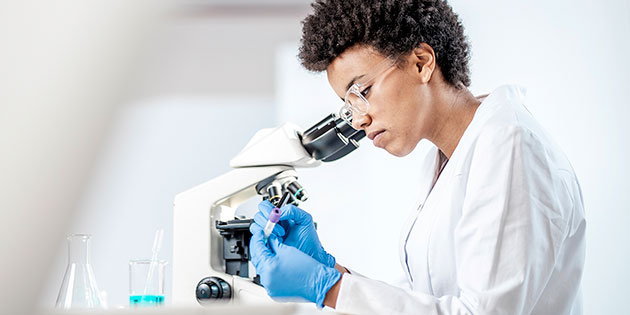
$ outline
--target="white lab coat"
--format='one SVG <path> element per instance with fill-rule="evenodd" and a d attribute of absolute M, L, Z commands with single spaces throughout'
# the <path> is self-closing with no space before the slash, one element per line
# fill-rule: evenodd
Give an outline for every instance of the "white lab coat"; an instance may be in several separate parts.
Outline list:
<path fill-rule="evenodd" d="M 482 103 L 434 186 L 433 181 L 437 166 L 437 149 L 433 147 L 424 162 L 424 185 L 420 192 L 418 208 L 412 211 L 400 236 L 400 260 L 412 289 L 404 289 L 354 274 L 345 274 L 341 281 L 336 310 L 348 313 L 407 314 L 573 314 L 582 314 L 580 285 L 585 253 L 585 223 L 583 203 L 579 184 L 570 163 L 524 106 L 524 90 L 514 86 L 503 86 L 493 91 Z"/>

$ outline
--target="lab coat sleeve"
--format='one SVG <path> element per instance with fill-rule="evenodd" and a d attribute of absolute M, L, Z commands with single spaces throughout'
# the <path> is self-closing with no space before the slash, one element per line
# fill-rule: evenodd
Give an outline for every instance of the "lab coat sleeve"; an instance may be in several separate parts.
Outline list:
<path fill-rule="evenodd" d="M 467 307 L 462 301 L 455 297 L 451 296 L 447 296 L 439 298 L 426 294 L 404 289 L 379 281 L 350 274 L 344 274 L 341 280 L 340 288 L 337 301 L 336 310 L 341 313 L 356 314 L 429 314 L 433 315 L 444 314 L 470 314 Z M 443 313 L 441 309 L 449 311 Z"/>
<path fill-rule="evenodd" d="M 362 277 L 366 277 L 361 274 L 352 269 L 345 267 L 344 266 L 349 273 L 354 275 L 357 276 Z"/>
<path fill-rule="evenodd" d="M 551 182 L 552 170 L 548 169 L 544 149 L 529 131 L 515 126 L 483 131 L 477 139 L 468 177 L 461 218 L 455 228 L 454 238 L 457 281 L 459 291 L 457 295 L 436 297 L 428 294 L 401 289 L 379 281 L 345 274 L 342 278 L 337 303 L 337 310 L 346 313 L 377 314 L 530 314 L 533 307 L 552 272 L 557 251 L 562 241 L 565 227 L 561 214 L 557 210 L 556 188 Z"/>

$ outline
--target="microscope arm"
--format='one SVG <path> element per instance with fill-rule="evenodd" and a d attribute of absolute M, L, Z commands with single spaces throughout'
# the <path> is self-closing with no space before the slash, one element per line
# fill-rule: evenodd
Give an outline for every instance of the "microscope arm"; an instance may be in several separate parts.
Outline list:
<path fill-rule="evenodd" d="M 234 220 L 236 208 L 246 200 L 259 195 L 274 202 L 273 197 L 287 190 L 292 193 L 292 202 L 306 201 L 307 196 L 297 182 L 297 175 L 294 168 L 315 167 L 324 162 L 335 161 L 359 147 L 358 141 L 365 136 L 365 132 L 355 130 L 343 120 L 331 114 L 302 133 L 295 125 L 288 123 L 276 128 L 264 129 L 256 133 L 242 151 L 229 162 L 233 170 L 227 173 L 177 195 L 174 202 L 173 281 L 173 303 L 179 305 L 197 305 L 218 300 L 232 302 L 237 300 L 241 303 L 271 301 L 262 287 L 249 278 L 255 272 L 248 272 L 248 249 L 249 230 L 244 231 L 240 220 L 232 221 L 241 230 L 238 235 L 232 233 L 229 221 Z M 230 255 L 230 262 L 225 258 Z"/>
<path fill-rule="evenodd" d="M 173 304 L 198 305 L 195 293 L 195 287 L 200 280 L 209 276 L 218 276 L 228 282 L 232 288 L 236 287 L 233 279 L 241 277 L 232 277 L 224 274 L 223 249 L 223 239 L 215 227 L 216 220 L 228 221 L 234 218 L 235 209 L 244 201 L 257 195 L 255 187 L 259 182 L 287 171 L 294 171 L 291 166 L 266 166 L 236 169 L 193 188 L 176 196 L 174 204 L 173 275 Z M 251 290 L 261 291 L 257 295 L 265 297 L 264 288 L 251 286 Z M 232 298 L 238 298 L 239 293 L 236 289 Z"/>

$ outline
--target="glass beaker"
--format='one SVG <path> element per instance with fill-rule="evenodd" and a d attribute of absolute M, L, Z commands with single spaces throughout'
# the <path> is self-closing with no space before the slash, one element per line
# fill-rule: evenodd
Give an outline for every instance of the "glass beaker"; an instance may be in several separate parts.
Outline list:
<path fill-rule="evenodd" d="M 68 263 L 63 280 L 56 302 L 56 307 L 64 309 L 91 308 L 104 308 L 105 304 L 102 298 L 95 279 L 92 267 L 90 263 L 90 240 L 91 236 L 88 234 L 71 234 L 67 236 L 69 254 L 68 259 Z"/>
<path fill-rule="evenodd" d="M 134 307 L 139 306 L 160 306 L 164 304 L 164 291 L 165 269 L 167 262 L 164 260 L 129 260 L 129 296 L 130 306 Z"/>

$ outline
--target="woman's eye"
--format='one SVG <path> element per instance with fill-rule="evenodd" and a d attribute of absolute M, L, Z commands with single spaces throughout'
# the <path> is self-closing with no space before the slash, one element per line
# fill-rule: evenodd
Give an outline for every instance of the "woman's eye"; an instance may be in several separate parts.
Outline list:
<path fill-rule="evenodd" d="M 361 94 L 365 97 L 367 97 L 367 95 L 371 88 L 371 86 L 366 87 L 362 92 L 361 90 Z"/>

